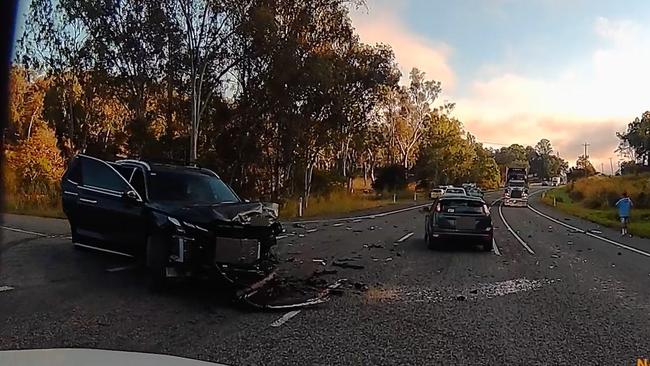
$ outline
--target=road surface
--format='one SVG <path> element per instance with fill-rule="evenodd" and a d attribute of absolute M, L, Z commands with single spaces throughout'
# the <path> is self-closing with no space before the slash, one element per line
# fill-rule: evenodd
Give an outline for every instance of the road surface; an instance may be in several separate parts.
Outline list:
<path fill-rule="evenodd" d="M 316 308 L 284 313 L 249 312 L 232 305 L 229 298 L 207 283 L 199 283 L 156 294 L 148 291 L 138 270 L 127 259 L 72 249 L 66 221 L 5 215 L 0 266 L 0 349 L 82 347 L 160 353 L 233 365 L 567 365 L 568 364 L 635 365 L 637 358 L 650 358 L 650 240 L 622 238 L 615 232 L 575 218 L 570 218 L 538 203 L 539 187 L 530 204 L 537 212 L 529 208 L 492 207 L 497 250 L 489 254 L 472 247 L 449 248 L 441 251 L 427 250 L 423 240 L 424 214 L 417 209 L 356 220 L 312 222 L 301 227 L 286 225 L 290 235 L 280 241 L 285 264 L 306 275 L 319 268 L 330 268 L 332 260 L 343 257 L 355 257 L 366 267 L 363 269 L 336 268 L 339 271 L 323 278 L 332 282 L 340 278 L 368 285 L 368 291 L 349 291 Z M 498 193 L 487 195 L 487 201 L 496 201 Z M 326 267 L 312 259 L 325 260 Z"/>

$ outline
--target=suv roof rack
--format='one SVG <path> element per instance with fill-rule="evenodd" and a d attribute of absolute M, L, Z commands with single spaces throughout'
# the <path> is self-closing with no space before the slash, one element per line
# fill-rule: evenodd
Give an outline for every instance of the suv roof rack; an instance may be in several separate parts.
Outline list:
<path fill-rule="evenodd" d="M 115 161 L 115 163 L 128 163 L 141 165 L 146 168 L 147 172 L 151 170 L 150 164 L 145 161 L 133 159 L 122 159 L 120 160 Z"/>

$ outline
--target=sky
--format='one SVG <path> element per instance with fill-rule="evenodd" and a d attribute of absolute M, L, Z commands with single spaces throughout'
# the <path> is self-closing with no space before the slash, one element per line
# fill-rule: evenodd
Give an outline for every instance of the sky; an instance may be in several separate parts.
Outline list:
<path fill-rule="evenodd" d="M 557 152 L 572 165 L 584 150 L 583 144 L 588 143 L 588 153 L 595 169 L 610 173 L 610 156 L 615 170 L 619 158 L 615 152 L 618 142 L 616 132 L 625 130 L 628 123 L 650 108 L 650 0 L 607 1 L 601 0 L 425 0 L 366 0 L 366 5 L 352 10 L 352 21 L 362 41 L 372 44 L 385 43 L 392 46 L 403 75 L 402 82 L 407 83 L 408 71 L 415 66 L 426 72 L 428 78 L 441 81 L 444 94 L 440 99 L 457 103 L 453 114 L 464 123 L 465 128 L 487 146 L 496 147 L 513 143 L 532 146 L 542 138 L 549 138 Z"/>

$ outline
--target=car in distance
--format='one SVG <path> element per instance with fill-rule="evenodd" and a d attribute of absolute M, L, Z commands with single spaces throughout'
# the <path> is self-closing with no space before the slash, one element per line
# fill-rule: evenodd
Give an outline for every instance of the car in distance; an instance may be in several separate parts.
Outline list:
<path fill-rule="evenodd" d="M 541 186 L 550 186 L 550 182 L 547 180 L 543 180 L 541 184 L 543 185 Z"/>
<path fill-rule="evenodd" d="M 438 248 L 444 242 L 455 242 L 463 240 L 468 240 L 475 241 L 482 246 L 483 251 L 491 251 L 493 247 L 493 229 L 491 216 L 489 208 L 481 198 L 466 196 L 443 196 L 433 203 L 431 209 L 427 214 L 425 220 L 425 241 L 430 249 Z"/>
<path fill-rule="evenodd" d="M 453 186 L 446 189 L 443 196 L 457 195 L 466 196 L 467 194 L 466 190 L 463 188 L 457 187 L 453 187 Z"/>
<path fill-rule="evenodd" d="M 484 196 L 483 192 L 480 189 L 476 188 L 472 188 L 467 191 L 467 195 L 473 197 L 481 198 L 481 200 Z"/>
<path fill-rule="evenodd" d="M 256 271 L 263 271 L 272 259 L 271 249 L 276 243 L 276 235 L 283 230 L 277 218 L 277 205 L 243 200 L 215 173 L 205 168 L 150 163 L 138 160 L 122 160 L 111 162 L 80 154 L 73 158 L 61 180 L 63 210 L 69 221 L 74 246 L 138 258 L 147 267 L 153 286 L 164 284 L 168 278 L 204 274 L 216 274 L 223 268 Z"/>
<path fill-rule="evenodd" d="M 445 193 L 445 190 L 441 188 L 435 188 L 430 191 L 430 199 L 435 199 L 441 196 Z"/>

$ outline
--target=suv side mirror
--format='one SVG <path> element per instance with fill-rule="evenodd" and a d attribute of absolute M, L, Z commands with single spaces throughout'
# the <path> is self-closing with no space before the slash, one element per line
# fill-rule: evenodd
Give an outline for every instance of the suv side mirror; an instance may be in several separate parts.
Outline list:
<path fill-rule="evenodd" d="M 125 191 L 122 196 L 126 201 L 132 202 L 136 202 L 139 200 L 138 195 L 135 191 L 131 190 L 127 191 Z"/>

